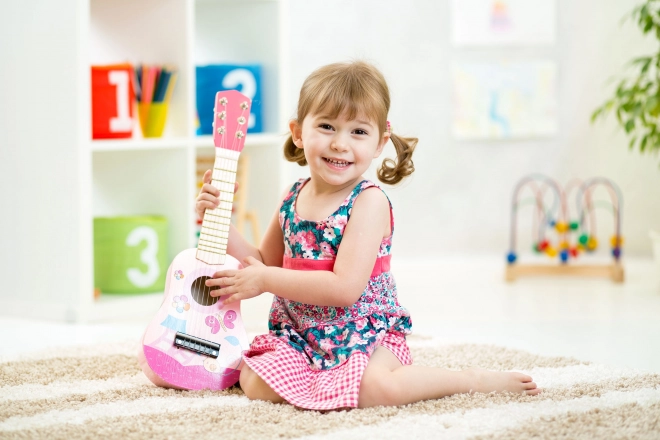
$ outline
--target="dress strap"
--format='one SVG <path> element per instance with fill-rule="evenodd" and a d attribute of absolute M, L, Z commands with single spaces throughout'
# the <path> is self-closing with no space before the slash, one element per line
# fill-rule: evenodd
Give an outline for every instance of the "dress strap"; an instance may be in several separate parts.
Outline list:
<path fill-rule="evenodd" d="M 392 204 L 386 192 L 379 186 L 373 182 L 369 180 L 365 179 L 357 186 L 349 196 L 348 205 L 350 209 L 354 203 L 355 199 L 365 190 L 372 187 L 381 190 L 386 197 L 388 201 L 390 212 L 390 216 L 391 236 L 394 232 L 394 217 Z"/>

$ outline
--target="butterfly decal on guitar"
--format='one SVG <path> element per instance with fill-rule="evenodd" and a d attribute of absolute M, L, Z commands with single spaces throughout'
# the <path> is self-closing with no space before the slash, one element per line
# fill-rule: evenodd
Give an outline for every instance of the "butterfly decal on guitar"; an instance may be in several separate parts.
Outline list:
<path fill-rule="evenodd" d="M 226 329 L 232 329 L 235 327 L 233 322 L 237 319 L 237 313 L 233 310 L 229 310 L 224 313 L 224 317 L 220 312 L 215 315 L 210 315 L 206 317 L 205 322 L 207 326 L 211 327 L 211 333 L 215 334 L 219 332 L 221 327 L 225 332 L 229 331 Z"/>
<path fill-rule="evenodd" d="M 151 320 L 142 338 L 142 346 L 138 357 L 143 371 L 152 382 L 160 386 L 183 389 L 223 389 L 233 385 L 238 381 L 243 363 L 241 355 L 249 346 L 240 311 L 240 301 L 224 306 L 221 298 L 210 296 L 210 289 L 204 282 L 220 270 L 237 269 L 243 268 L 237 260 L 226 254 L 238 160 L 244 146 L 251 103 L 246 96 L 235 90 L 217 92 L 214 109 L 213 138 L 216 156 L 214 164 L 211 184 L 220 191 L 220 205 L 214 209 L 207 209 L 204 215 L 197 248 L 187 249 L 178 254 L 171 264 L 168 272 L 163 302 L 155 317 Z"/>

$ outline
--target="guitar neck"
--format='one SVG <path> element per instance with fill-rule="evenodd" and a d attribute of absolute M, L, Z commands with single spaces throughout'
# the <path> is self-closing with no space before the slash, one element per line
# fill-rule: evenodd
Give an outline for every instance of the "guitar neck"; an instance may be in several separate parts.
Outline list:
<path fill-rule="evenodd" d="M 238 160 L 240 152 L 221 148 L 215 148 L 216 154 L 211 183 L 220 193 L 220 205 L 214 209 L 207 209 L 204 215 L 197 248 L 197 259 L 209 264 L 224 264 L 225 260 L 231 219 Z"/>
<path fill-rule="evenodd" d="M 216 208 L 205 212 L 200 233 L 197 249 L 196 258 L 208 264 L 217 264 L 221 265 L 225 263 L 231 218 L 238 159 L 244 145 L 251 102 L 246 96 L 235 90 L 229 90 L 216 93 L 214 110 L 213 131 L 213 137 L 216 155 L 211 184 L 220 191 L 220 205 Z"/>

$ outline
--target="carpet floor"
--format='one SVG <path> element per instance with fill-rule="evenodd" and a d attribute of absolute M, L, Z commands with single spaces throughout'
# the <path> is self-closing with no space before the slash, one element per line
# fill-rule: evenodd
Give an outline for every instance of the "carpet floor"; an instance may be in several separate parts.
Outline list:
<path fill-rule="evenodd" d="M 508 394 L 465 394 L 398 407 L 384 407 L 324 412 L 302 410 L 289 406 L 248 400 L 239 388 L 233 388 L 222 392 L 169 390 L 155 387 L 142 374 L 136 359 L 137 344 L 133 342 L 110 344 L 100 347 L 73 347 L 0 360 L 0 439 L 150 438 L 295 439 L 400 439 L 431 438 L 464 439 L 632 439 L 660 439 L 660 375 L 637 370 L 617 368 L 560 357 L 548 357 L 495 346 L 462 344 L 442 345 L 432 339 L 409 337 L 415 364 L 460 369 L 473 366 L 499 370 L 514 370 L 529 373 L 544 391 L 539 397 Z"/>

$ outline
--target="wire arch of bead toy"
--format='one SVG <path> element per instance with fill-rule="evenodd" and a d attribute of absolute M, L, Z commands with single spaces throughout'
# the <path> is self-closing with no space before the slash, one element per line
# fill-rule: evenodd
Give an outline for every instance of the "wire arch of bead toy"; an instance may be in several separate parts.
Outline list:
<path fill-rule="evenodd" d="M 624 241 L 621 231 L 623 199 L 621 191 L 615 183 L 605 177 L 597 177 L 582 181 L 575 179 L 569 181 L 564 188 L 555 180 L 541 174 L 532 174 L 522 178 L 514 188 L 512 200 L 509 248 L 507 255 L 506 281 L 512 281 L 523 276 L 543 275 L 547 276 L 564 275 L 589 276 L 598 276 L 611 278 L 615 282 L 624 282 L 624 271 L 621 263 L 622 249 Z M 520 263 L 517 247 L 518 219 L 521 209 L 527 205 L 533 205 L 532 216 L 532 233 L 533 251 L 538 254 L 544 254 L 550 258 L 558 260 L 558 265 Z M 594 253 L 599 247 L 596 225 L 596 210 L 605 208 L 612 214 L 614 232 L 610 239 L 612 262 L 608 264 L 590 264 L 576 263 L 582 253 Z M 609 200 L 595 200 L 594 193 L 599 188 L 604 188 L 609 196 Z M 569 202 L 574 195 L 574 212 Z M 532 196 L 523 198 L 529 191 Z"/>

